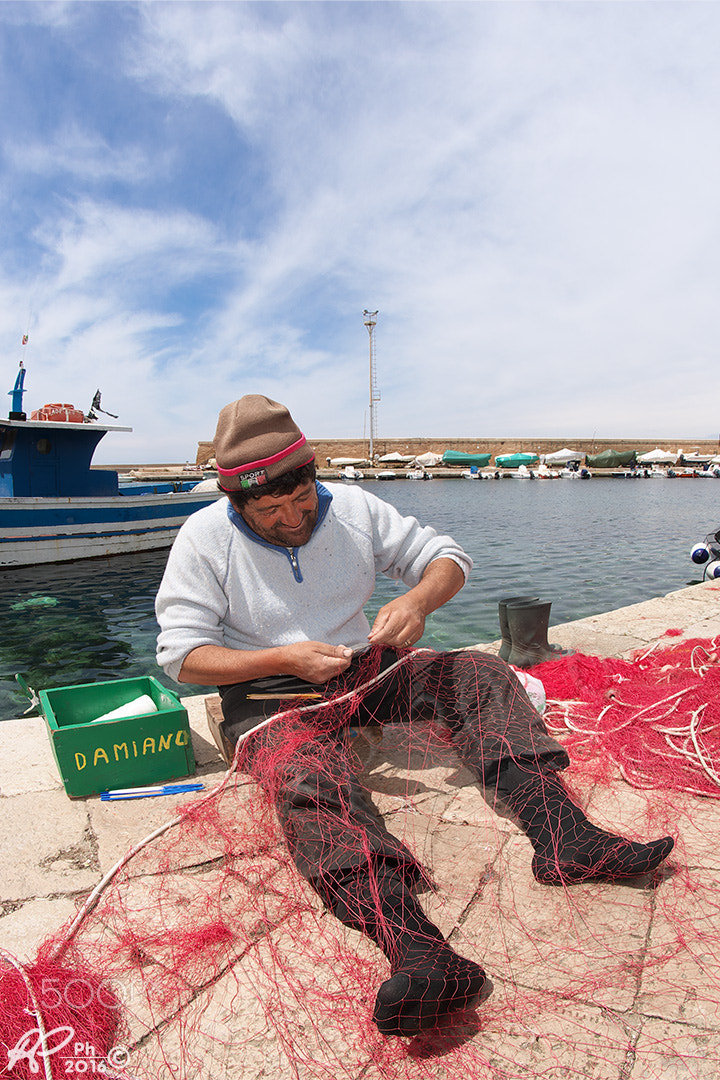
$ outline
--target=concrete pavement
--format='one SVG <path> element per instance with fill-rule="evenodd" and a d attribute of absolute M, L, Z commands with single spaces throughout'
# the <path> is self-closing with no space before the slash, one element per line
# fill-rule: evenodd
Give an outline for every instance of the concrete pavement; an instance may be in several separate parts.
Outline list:
<path fill-rule="evenodd" d="M 357 744 L 364 780 L 389 827 L 419 854 L 437 886 L 421 895 L 423 905 L 460 953 L 479 959 L 491 977 L 491 993 L 464 1022 L 411 1041 L 381 1038 L 368 1018 L 376 985 L 387 976 L 387 963 L 373 946 L 329 917 L 271 847 L 258 853 L 262 915 L 240 949 L 236 941 L 204 986 L 187 977 L 187 994 L 169 1004 L 135 1005 L 127 1021 L 128 1074 L 143 1080 L 254 1080 L 262 1077 L 373 1080 L 461 1077 L 644 1080 L 716 1080 L 720 1053 L 720 800 L 632 789 L 615 772 L 602 784 L 580 776 L 577 785 L 593 820 L 644 839 L 670 830 L 679 840 L 666 869 L 654 880 L 637 879 L 622 885 L 581 884 L 566 890 L 539 886 L 530 875 L 530 845 L 513 823 L 490 812 L 471 776 L 447 749 L 410 746 L 401 729 L 392 728 L 378 743 L 360 734 Z M 0 724 L 2 830 L 0 936 L 1 946 L 22 961 L 31 960 L 42 938 L 68 920 L 101 877 L 132 845 L 170 817 L 182 799 L 171 797 L 114 803 L 68 799 L 61 785 L 42 718 L 24 718 Z M 720 636 L 720 583 L 709 582 L 620 610 L 552 628 L 550 639 L 596 656 L 625 656 L 656 643 L 670 627 L 688 638 Z M 234 867 L 232 881 L 211 839 L 202 873 L 196 850 L 165 872 L 163 911 L 154 911 L 148 862 L 129 872 L 127 905 L 143 912 L 142 926 L 187 926 L 196 896 L 210 903 L 215 872 L 224 907 L 242 922 L 250 881 Z M 205 698 L 186 698 L 199 775 L 211 789 L 226 771 L 207 729 Z M 227 829 L 255 795 L 242 777 L 223 800 Z M 280 906 L 286 889 L 294 896 L 295 909 Z"/>

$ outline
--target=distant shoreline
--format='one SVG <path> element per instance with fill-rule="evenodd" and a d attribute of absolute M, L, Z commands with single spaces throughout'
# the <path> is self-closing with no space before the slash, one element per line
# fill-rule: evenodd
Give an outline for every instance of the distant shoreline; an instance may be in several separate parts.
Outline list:
<path fill-rule="evenodd" d="M 374 454 L 380 457 L 392 453 L 415 456 L 429 452 L 441 454 L 446 450 L 456 450 L 469 453 L 507 454 L 521 452 L 548 454 L 566 447 L 579 451 L 582 455 L 598 453 L 606 449 L 614 449 L 619 451 L 636 450 L 640 455 L 659 447 L 675 452 L 681 448 L 687 453 L 695 452 L 716 454 L 720 452 L 720 436 L 716 439 L 645 439 L 592 437 L 588 439 L 533 437 L 480 438 L 401 437 L 397 438 L 376 438 L 373 443 Z M 317 463 L 325 467 L 328 459 L 345 457 L 365 459 L 369 457 L 369 439 L 307 439 L 315 451 Z M 205 465 L 213 455 L 213 443 L 208 441 L 198 442 L 196 465 Z"/>
<path fill-rule="evenodd" d="M 197 467 L 190 470 L 183 464 L 162 464 L 158 465 L 114 465 L 101 467 L 117 470 L 121 475 L 131 475 L 133 479 L 148 483 L 176 482 L 185 481 L 193 482 L 218 476 L 215 471 Z M 406 480 L 405 474 L 412 468 L 408 463 L 396 463 L 390 462 L 383 465 L 369 466 L 362 463 L 359 467 L 364 481 L 383 480 L 381 474 L 391 472 L 395 475 L 389 479 Z M 462 480 L 468 471 L 468 466 L 452 466 L 440 465 L 431 467 L 427 470 L 434 479 Z M 336 465 L 328 467 L 318 462 L 317 478 L 322 481 L 334 481 L 347 482 L 341 475 L 342 467 Z M 589 472 L 596 479 L 611 478 L 628 471 L 622 468 L 598 469 L 594 467 Z M 488 473 L 498 473 L 501 479 L 510 478 L 517 470 L 497 467 L 491 464 L 481 471 Z M 638 468 L 637 473 L 638 477 L 643 476 L 643 468 Z M 556 474 L 561 466 L 553 466 L 552 472 Z"/>
<path fill-rule="evenodd" d="M 547 454 L 566 447 L 576 450 L 583 456 L 611 448 L 619 451 L 636 450 L 640 455 L 659 447 L 676 452 L 680 447 L 687 453 L 715 454 L 720 452 L 720 439 L 637 439 L 627 438 L 617 439 L 597 437 L 590 439 L 528 438 L 421 438 L 405 437 L 374 440 L 374 452 L 379 457 L 395 452 L 404 455 L 419 455 L 429 451 L 441 454 L 444 450 L 451 449 L 471 453 L 505 454 L 519 452 Z M 369 448 L 367 439 L 307 439 L 315 451 L 318 468 L 335 473 L 336 469 L 327 469 L 327 458 L 368 458 Z M 120 472 L 162 470 L 182 474 L 188 461 L 159 463 L 147 462 L 99 465 L 95 467 L 114 469 Z M 198 443 L 194 466 L 204 467 L 213 455 L 213 444 L 207 440 Z M 447 470 L 452 475 L 459 475 L 460 469 Z M 406 466 L 389 464 L 399 470 Z"/>

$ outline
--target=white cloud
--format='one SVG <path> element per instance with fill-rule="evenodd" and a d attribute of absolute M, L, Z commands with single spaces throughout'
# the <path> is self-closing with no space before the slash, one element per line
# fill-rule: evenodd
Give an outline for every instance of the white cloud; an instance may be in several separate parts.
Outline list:
<path fill-rule="evenodd" d="M 171 95 L 186 96 L 207 96 L 221 102 L 238 124 L 250 127 L 266 119 L 306 67 L 308 57 L 316 46 L 311 25 L 298 4 L 257 5 L 245 3 L 144 4 L 141 8 L 145 34 L 126 51 L 126 63 L 133 76 Z"/>
<path fill-rule="evenodd" d="M 230 253 L 220 242 L 215 231 L 209 223 L 189 213 L 147 211 L 120 207 L 87 199 L 67 208 L 68 214 L 37 231 L 35 236 L 48 250 L 48 260 L 58 266 L 55 287 L 61 289 L 103 280 L 111 274 L 118 289 L 121 280 L 138 291 L 140 284 L 146 289 L 148 278 L 159 280 L 166 288 L 176 282 L 187 280 L 208 270 L 226 265 Z"/>
<path fill-rule="evenodd" d="M 137 147 L 127 146 L 110 147 L 105 139 L 83 130 L 78 124 L 71 124 L 56 132 L 51 141 L 25 140 L 21 137 L 5 150 L 5 158 L 16 170 L 50 176 L 66 172 L 88 181 L 120 180 L 130 184 L 148 177 L 158 165 L 157 160 L 151 164 L 145 151 Z"/>

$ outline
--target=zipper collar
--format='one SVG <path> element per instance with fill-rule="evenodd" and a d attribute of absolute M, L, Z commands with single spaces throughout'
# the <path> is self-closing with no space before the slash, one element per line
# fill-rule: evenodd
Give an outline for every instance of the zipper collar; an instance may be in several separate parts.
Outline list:
<path fill-rule="evenodd" d="M 252 530 L 240 513 L 236 511 L 228 498 L 226 507 L 227 515 L 232 524 L 248 539 L 269 550 L 284 553 L 290 562 L 295 580 L 299 582 L 303 580 L 300 569 L 298 555 L 300 548 L 296 547 L 287 547 L 273 544 L 262 538 Z M 332 501 L 332 495 L 328 489 L 318 481 L 315 481 L 318 498 L 318 517 L 309 541 L 310 542 L 326 517 Z"/>

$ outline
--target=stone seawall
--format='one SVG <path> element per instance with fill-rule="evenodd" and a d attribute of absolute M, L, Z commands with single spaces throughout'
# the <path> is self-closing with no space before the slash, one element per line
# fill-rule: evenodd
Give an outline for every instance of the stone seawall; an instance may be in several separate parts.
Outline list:
<path fill-rule="evenodd" d="M 568 439 L 534 437 L 518 438 L 464 438 L 442 437 L 424 438 L 408 436 L 400 438 L 375 439 L 374 452 L 379 456 L 395 452 L 404 455 L 417 455 L 430 451 L 440 454 L 449 449 L 472 453 L 506 454 L 520 452 L 546 454 L 567 447 L 585 454 L 595 454 L 609 448 L 620 451 L 635 450 L 640 454 L 648 452 L 659 446 L 674 452 L 681 448 L 686 452 L 720 453 L 720 440 L 700 440 L 689 437 L 685 439 L 620 439 L 614 438 Z M 347 457 L 368 458 L 369 448 L 368 439 L 309 439 L 319 464 L 325 464 L 327 458 Z M 204 466 L 213 455 L 212 441 L 200 441 L 197 448 L 196 464 Z"/>

